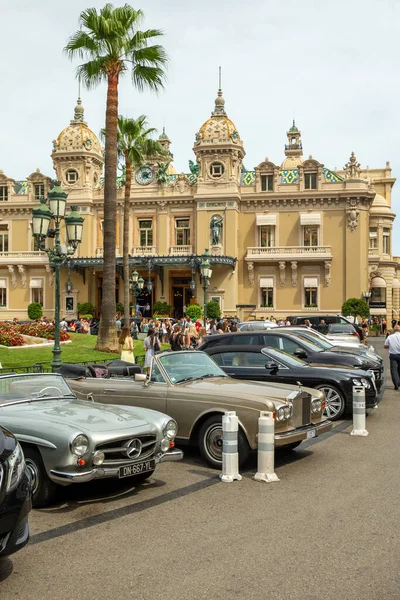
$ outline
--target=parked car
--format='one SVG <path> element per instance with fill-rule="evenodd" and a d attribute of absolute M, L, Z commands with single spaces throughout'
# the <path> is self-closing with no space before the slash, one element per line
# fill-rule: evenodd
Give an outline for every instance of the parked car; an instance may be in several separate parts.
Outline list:
<path fill-rule="evenodd" d="M 256 331 L 269 329 L 279 327 L 276 323 L 275 323 L 268 320 L 264 321 L 256 321 L 242 322 L 237 325 L 239 331 Z"/>
<path fill-rule="evenodd" d="M 378 405 L 378 397 L 374 378 L 371 373 L 350 368 L 319 365 L 305 362 L 280 350 L 252 345 L 234 346 L 228 345 L 226 346 L 217 346 L 206 349 L 207 354 L 230 376 L 238 379 L 303 385 L 320 390 L 325 393 L 326 405 L 323 415 L 331 420 L 335 420 L 352 411 L 353 385 L 361 385 L 365 388 L 367 408 L 372 409 Z"/>
<path fill-rule="evenodd" d="M 239 442 L 239 452 L 241 465 L 246 461 L 251 451 L 257 449 L 258 419 L 261 411 L 271 411 L 276 413 L 275 446 L 293 448 L 299 445 L 302 441 L 330 430 L 333 424 L 322 417 L 324 406 L 324 394 L 320 391 L 283 384 L 267 384 L 259 382 L 242 382 L 227 376 L 221 368 L 205 353 L 190 351 L 163 352 L 154 356 L 149 377 L 140 373 L 132 377 L 93 378 L 86 376 L 68 382 L 78 397 L 84 398 L 91 392 L 95 401 L 110 404 L 120 404 L 150 407 L 169 413 L 179 424 L 179 442 L 198 446 L 203 457 L 212 467 L 220 468 L 222 461 L 222 416 L 225 411 L 236 411 L 240 421 Z"/>
<path fill-rule="evenodd" d="M 347 323 L 332 323 L 328 325 L 328 329 L 327 336 L 331 339 L 338 338 L 343 339 L 341 338 L 349 339 L 356 338 L 360 341 L 360 337 L 355 328 L 353 324 Z"/>
<path fill-rule="evenodd" d="M 251 332 L 223 334 L 216 336 L 209 336 L 199 349 L 206 351 L 209 347 L 228 345 L 255 345 L 280 349 L 309 363 L 350 367 L 374 372 L 377 388 L 379 393 L 383 384 L 384 378 L 383 363 L 377 359 L 364 355 L 358 355 L 343 351 L 333 351 L 329 349 L 325 349 L 307 337 L 306 333 L 295 333 L 282 327 L 277 329 L 260 332 Z"/>
<path fill-rule="evenodd" d="M 307 315 L 296 316 L 290 316 L 286 318 L 291 322 L 292 325 L 304 325 L 307 320 L 310 321 L 311 326 L 316 330 L 323 319 L 326 325 L 333 324 L 333 323 L 344 324 L 352 324 L 361 338 L 361 328 L 354 322 L 354 318 L 350 317 L 344 317 L 341 315 Z"/>
<path fill-rule="evenodd" d="M 0 558 L 12 554 L 25 546 L 29 539 L 28 515 L 32 507 L 31 496 L 31 485 L 30 476 L 26 466 L 22 449 L 16 438 L 10 431 L 0 426 Z"/>
<path fill-rule="evenodd" d="M 330 336 L 323 334 L 314 329 L 301 325 L 299 326 L 289 326 L 285 327 L 285 331 L 302 332 L 306 332 L 310 334 L 313 339 L 318 339 L 333 347 L 344 349 L 351 349 L 351 352 L 369 354 L 376 353 L 373 347 L 362 344 L 359 337 L 343 335 L 345 336 L 340 335 Z"/>
<path fill-rule="evenodd" d="M 33 506 L 40 507 L 51 503 L 59 486 L 105 478 L 120 478 L 131 477 L 135 483 L 142 481 L 152 474 L 158 462 L 182 459 L 183 453 L 173 447 L 177 428 L 176 422 L 165 414 L 152 410 L 123 406 L 104 406 L 87 399 L 78 399 L 61 375 L 50 374 L 9 375 L 0 376 L 0 421 L 14 433 L 23 448 L 25 459 L 32 481 Z"/>

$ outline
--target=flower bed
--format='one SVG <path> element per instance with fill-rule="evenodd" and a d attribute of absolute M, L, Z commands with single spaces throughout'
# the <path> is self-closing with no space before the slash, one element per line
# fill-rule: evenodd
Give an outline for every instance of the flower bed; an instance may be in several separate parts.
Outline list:
<path fill-rule="evenodd" d="M 33 338 L 39 338 L 49 340 L 54 340 L 54 326 L 37 323 L 19 324 L 15 325 L 8 323 L 0 323 L 0 346 L 13 347 L 23 346 L 26 345 L 26 341 L 23 336 L 29 336 Z M 70 341 L 70 337 L 68 333 L 64 331 L 60 331 L 60 342 Z"/>

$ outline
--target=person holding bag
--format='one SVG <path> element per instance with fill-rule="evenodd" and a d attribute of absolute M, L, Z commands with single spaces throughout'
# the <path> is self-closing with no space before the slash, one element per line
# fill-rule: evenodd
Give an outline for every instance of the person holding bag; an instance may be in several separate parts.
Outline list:
<path fill-rule="evenodd" d="M 121 360 L 132 363 L 135 363 L 134 350 L 134 344 L 128 327 L 123 327 L 120 335 L 119 340 L 121 355 Z"/>

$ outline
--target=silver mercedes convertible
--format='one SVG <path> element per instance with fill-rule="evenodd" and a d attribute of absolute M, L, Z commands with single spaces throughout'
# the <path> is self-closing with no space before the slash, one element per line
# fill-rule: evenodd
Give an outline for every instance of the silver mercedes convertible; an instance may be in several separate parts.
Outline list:
<path fill-rule="evenodd" d="M 58 374 L 33 374 L 23 375 L 9 374 L 0 376 L 0 424 L 13 432 L 22 447 L 28 469 L 31 473 L 33 501 L 33 506 L 42 507 L 52 502 L 59 486 L 105 478 L 131 478 L 136 484 L 150 477 L 159 462 L 181 460 L 184 454 L 173 446 L 177 431 L 176 421 L 163 413 L 149 409 L 136 407 L 98 404 L 91 401 L 91 395 L 87 400 L 78 399 L 62 376 Z"/>

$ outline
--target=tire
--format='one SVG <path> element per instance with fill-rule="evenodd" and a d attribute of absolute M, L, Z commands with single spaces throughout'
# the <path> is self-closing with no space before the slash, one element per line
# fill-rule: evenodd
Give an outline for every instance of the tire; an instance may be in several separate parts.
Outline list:
<path fill-rule="evenodd" d="M 345 399 L 342 393 L 335 386 L 327 384 L 323 384 L 315 387 L 317 389 L 324 392 L 326 397 L 326 407 L 323 413 L 323 416 L 328 418 L 333 421 L 339 419 L 345 412 L 346 408 L 346 404 Z"/>
<path fill-rule="evenodd" d="M 26 464 L 31 476 L 32 482 L 32 501 L 33 507 L 38 508 L 47 506 L 54 500 L 58 487 L 55 483 L 50 480 L 46 472 L 40 452 L 36 449 L 29 447 L 23 447 Z"/>
<path fill-rule="evenodd" d="M 198 443 L 200 452 L 204 460 L 212 467 L 220 470 L 222 466 L 222 415 L 214 415 L 206 420 L 201 427 L 199 432 Z M 239 466 L 244 465 L 248 459 L 250 454 L 250 448 L 243 432 L 239 427 L 238 436 Z"/>
<path fill-rule="evenodd" d="M 154 472 L 154 470 L 150 471 L 148 471 L 134 476 L 131 478 L 126 478 L 129 479 L 135 484 L 139 484 L 138 485 L 142 483 L 152 476 Z"/>

